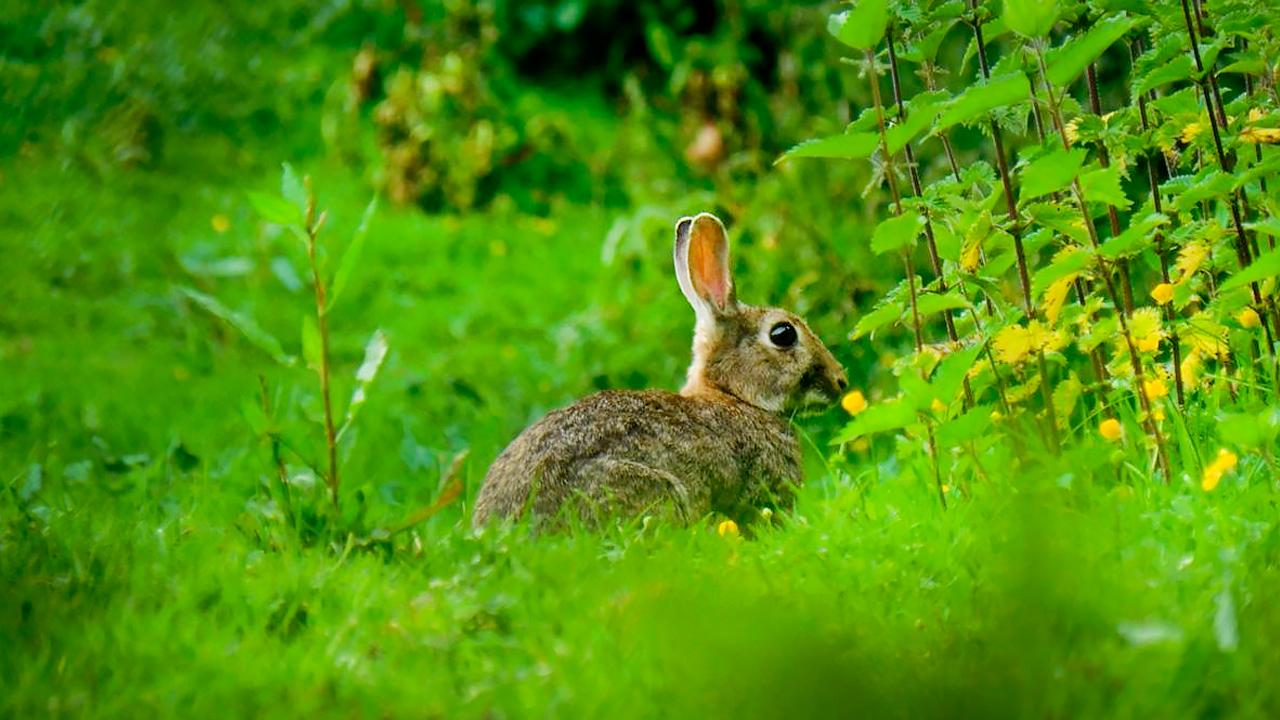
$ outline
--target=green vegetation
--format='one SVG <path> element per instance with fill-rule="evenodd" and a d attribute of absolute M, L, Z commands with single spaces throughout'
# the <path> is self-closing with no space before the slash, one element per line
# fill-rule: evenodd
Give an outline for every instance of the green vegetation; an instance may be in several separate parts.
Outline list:
<path fill-rule="evenodd" d="M 1277 11 L 1256 2 L 876 2 L 796 8 L 772 2 L 338 2 L 311 11 L 288 3 L 197 4 L 188 11 L 87 0 L 0 9 L 0 252 L 0 714 L 7 716 L 676 716 L 1275 716 L 1280 713 L 1280 527 L 1277 523 L 1277 150 Z M 797 309 L 845 363 L 857 391 L 826 415 L 799 419 L 809 476 L 793 512 L 749 540 L 711 518 L 688 529 L 640 522 L 592 533 L 531 537 L 523 525 L 473 533 L 466 516 L 489 461 L 532 419 L 600 388 L 677 387 L 687 362 L 692 318 L 670 272 L 673 220 L 706 209 L 728 220 L 740 295 Z"/>

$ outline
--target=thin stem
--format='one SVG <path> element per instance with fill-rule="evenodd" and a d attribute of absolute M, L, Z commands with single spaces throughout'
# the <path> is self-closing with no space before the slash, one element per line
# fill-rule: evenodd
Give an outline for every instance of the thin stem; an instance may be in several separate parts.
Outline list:
<path fill-rule="evenodd" d="M 1153 416 L 1151 402 L 1147 394 L 1142 363 L 1133 338 L 1126 315 L 1122 310 L 1116 314 L 1122 335 L 1126 343 L 1137 387 L 1137 395 L 1144 414 L 1144 422 L 1156 445 L 1157 455 L 1164 470 L 1166 484 L 1171 481 L 1172 469 L 1159 428 Z M 1048 74 L 1042 46 L 1036 43 L 1032 48 L 1047 92 L 1049 110 L 1064 151 L 1070 149 L 1058 101 Z M 1078 178 L 1071 181 L 1077 205 L 1092 245 L 1095 251 L 1100 247 L 1097 231 L 1087 207 L 1087 200 Z M 1096 255 L 1098 268 L 1113 303 L 1117 308 L 1121 308 L 1117 291 L 1107 263 L 1101 255 Z"/>
<path fill-rule="evenodd" d="M 1132 288 L 1127 260 L 1122 258 L 1116 262 L 1121 280 L 1125 312 L 1129 315 L 1133 315 L 1134 305 Z M 1091 112 L 1100 118 L 1102 114 L 1096 76 L 1095 63 L 1090 63 L 1086 69 L 1086 81 Z M 1107 208 L 1110 229 L 1113 237 L 1118 236 L 1121 232 L 1120 224 L 1116 207 L 1108 203 Z M 1109 155 L 1104 142 L 1099 140 L 1097 148 L 1100 165 L 1104 168 L 1109 168 Z"/>
<path fill-rule="evenodd" d="M 311 179 L 307 176 L 304 180 L 307 196 L 305 222 L 308 255 L 316 304 L 316 313 L 321 345 L 319 374 L 321 383 L 328 466 L 327 480 L 333 505 L 337 509 L 340 484 L 336 437 L 331 397 L 330 378 L 330 349 L 327 315 L 326 289 L 319 266 L 317 255 L 318 236 L 327 216 L 323 211 L 318 218 L 315 213 L 315 198 L 311 188 Z"/>

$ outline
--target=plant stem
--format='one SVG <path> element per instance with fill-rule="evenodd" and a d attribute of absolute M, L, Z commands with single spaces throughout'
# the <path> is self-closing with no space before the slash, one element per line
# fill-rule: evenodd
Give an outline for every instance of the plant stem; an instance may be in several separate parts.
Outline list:
<path fill-rule="evenodd" d="M 932 222 L 928 213 L 924 213 L 924 228 L 932 271 L 937 278 L 938 288 L 941 293 L 946 293 L 948 289 L 936 243 Z M 902 97 L 897 57 L 891 28 L 886 34 L 894 100 L 898 108 L 900 122 L 906 121 L 907 113 Z M 914 195 L 918 198 L 923 196 L 921 183 L 912 147 L 909 142 L 903 147 L 910 181 Z M 959 344 L 959 339 L 954 320 L 953 310 L 946 310 L 943 314 L 944 322 L 948 336 L 953 344 Z M 966 376 L 963 380 L 966 408 L 974 406 L 974 397 L 970 381 Z M 963 297 L 964 292 L 960 289 Z"/>
<path fill-rule="evenodd" d="M 1113 303 L 1118 309 L 1116 316 L 1127 347 L 1136 384 L 1136 393 L 1145 416 L 1144 421 L 1156 446 L 1157 456 L 1164 470 L 1166 484 L 1171 483 L 1172 469 L 1159 428 L 1152 413 L 1151 401 L 1147 394 L 1142 363 L 1130 330 L 1127 315 L 1123 312 L 1118 294 L 1107 263 L 1101 255 L 1096 255 L 1098 269 Z M 1047 93 L 1049 110 L 1064 151 L 1070 150 L 1058 101 L 1048 74 L 1042 46 L 1036 43 L 1033 50 Z M 1100 246 L 1097 230 L 1088 211 L 1087 202 L 1082 186 L 1077 178 L 1072 181 L 1075 200 L 1095 253 Z"/>
<path fill-rule="evenodd" d="M 339 508 L 339 491 L 340 485 L 336 437 L 331 398 L 330 375 L 330 348 L 327 316 L 326 289 L 317 258 L 318 235 L 328 215 L 323 211 L 317 218 L 315 212 L 315 199 L 309 176 L 304 178 L 307 200 L 305 219 L 308 255 L 316 304 L 316 315 L 321 344 L 319 373 L 321 385 L 328 466 L 327 482 L 334 508 Z"/>
<path fill-rule="evenodd" d="M 1134 308 L 1133 294 L 1127 259 L 1120 258 L 1117 262 L 1117 266 L 1121 282 L 1125 313 L 1132 316 Z M 1100 119 L 1102 115 L 1096 76 L 1095 63 L 1090 63 L 1086 69 L 1086 81 L 1091 112 Z M 1117 209 L 1114 205 L 1107 204 L 1107 211 L 1112 238 L 1118 236 L 1121 232 Z M 1101 167 L 1109 168 L 1109 155 L 1104 142 L 1100 140 L 1097 144 L 1098 157 Z"/>

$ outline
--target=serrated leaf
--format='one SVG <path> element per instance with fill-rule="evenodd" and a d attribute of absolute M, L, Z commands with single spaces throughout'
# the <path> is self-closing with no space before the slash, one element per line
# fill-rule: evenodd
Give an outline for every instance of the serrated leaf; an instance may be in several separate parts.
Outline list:
<path fill-rule="evenodd" d="M 1015 72 L 993 78 L 988 82 L 971 86 L 949 103 L 939 118 L 935 132 L 940 132 L 952 126 L 978 118 L 995 109 L 1028 100 L 1030 92 L 1029 81 L 1024 74 Z"/>
<path fill-rule="evenodd" d="M 991 424 L 992 407 L 988 405 L 980 405 L 952 419 L 938 425 L 936 432 L 936 438 L 940 448 L 952 448 L 979 438 L 987 431 Z"/>
<path fill-rule="evenodd" d="M 1096 60 L 1109 48 L 1124 36 L 1137 23 L 1136 19 L 1125 15 L 1118 15 L 1095 23 L 1090 30 L 1046 54 L 1045 59 L 1048 79 L 1055 85 L 1062 87 L 1069 85 L 1084 72 L 1087 66 Z M 1032 3 L 1036 0 L 1025 0 Z"/>
<path fill-rule="evenodd" d="M 951 291 L 944 294 L 930 293 L 919 294 L 917 301 L 917 311 L 922 317 L 945 311 L 964 308 L 969 306 L 965 299 L 956 291 Z"/>
<path fill-rule="evenodd" d="M 879 255 L 898 250 L 914 244 L 923 229 L 925 221 L 923 216 L 913 213 L 889 218 L 881 222 L 875 230 L 871 240 L 871 250 Z"/>
<path fill-rule="evenodd" d="M 190 288 L 178 288 L 183 294 L 205 310 L 234 328 L 249 342 L 268 354 L 275 361 L 288 367 L 295 363 L 295 359 L 284 352 L 283 348 L 279 341 L 258 325 L 251 317 L 231 310 L 214 297 Z"/>
<path fill-rule="evenodd" d="M 833 14 L 828 21 L 827 31 L 842 43 L 858 50 L 868 50 L 876 46 L 884 36 L 889 20 L 888 5 L 887 0 L 859 0 L 852 9 Z"/>
<path fill-rule="evenodd" d="M 897 304 L 888 302 L 860 318 L 850 336 L 851 340 L 857 340 L 876 331 L 901 317 L 904 309 Z"/>
<path fill-rule="evenodd" d="M 1137 221 L 1131 222 L 1130 227 L 1119 235 L 1108 240 L 1099 247 L 1099 254 L 1109 259 L 1114 259 L 1127 256 L 1140 251 L 1151 245 L 1156 229 L 1168 222 L 1167 216 L 1157 213 L 1152 213 Z"/>
<path fill-rule="evenodd" d="M 1234 175 L 1212 170 L 1193 183 L 1179 194 L 1174 191 L 1175 197 L 1174 205 L 1179 211 L 1186 212 L 1196 207 L 1201 201 L 1224 198 L 1232 192 L 1235 182 Z M 1161 187 L 1161 190 L 1178 178 L 1174 178 Z"/>
<path fill-rule="evenodd" d="M 1245 268 L 1236 272 L 1220 285 L 1219 293 L 1225 293 L 1268 278 L 1280 275 L 1280 247 L 1265 252 L 1254 258 L 1252 262 Z"/>
<path fill-rule="evenodd" d="M 976 344 L 970 347 L 950 353 L 939 362 L 929 386 L 929 397 L 921 399 L 928 407 L 935 399 L 948 406 L 959 395 L 965 376 L 973 365 L 982 349 L 982 344 Z"/>
<path fill-rule="evenodd" d="M 1118 167 L 1112 166 L 1107 168 L 1099 168 L 1085 173 L 1079 176 L 1080 185 L 1087 201 L 1105 204 L 1125 211 L 1132 205 L 1132 201 L 1125 195 L 1121 183 L 1121 175 Z"/>
<path fill-rule="evenodd" d="M 1057 20 L 1059 11 L 1057 0 L 1005 0 L 1003 18 L 1010 29 L 1019 34 L 1032 39 L 1044 37 L 1048 34 Z"/>
<path fill-rule="evenodd" d="M 912 108 L 906 119 L 887 129 L 885 137 L 889 155 L 895 154 L 917 137 L 932 126 L 941 109 L 940 104 L 930 103 L 917 108 Z"/>
<path fill-rule="evenodd" d="M 861 159 L 871 156 L 879 146 L 878 133 L 852 132 L 833 136 L 805 141 L 788 150 L 779 158 L 778 162 L 791 158 Z"/>
<path fill-rule="evenodd" d="M 1168 84 L 1187 80 L 1191 77 L 1193 66 L 1191 57 L 1187 55 L 1180 55 L 1167 62 L 1157 66 L 1138 80 L 1132 91 L 1136 94 L 1144 94 L 1150 91 Z"/>
<path fill-rule="evenodd" d="M 1057 258 L 1047 266 L 1035 272 L 1032 283 L 1033 294 L 1039 295 L 1045 291 L 1051 284 L 1064 277 L 1083 272 L 1092 261 L 1092 254 L 1083 248 L 1077 248 L 1073 251 L 1065 250 L 1060 253 Z"/>
<path fill-rule="evenodd" d="M 1060 190 L 1069 185 L 1079 174 L 1087 155 L 1087 150 L 1080 148 L 1069 150 L 1055 150 L 1035 160 L 1021 171 L 1022 188 L 1019 200 L 1023 202 Z"/>
<path fill-rule="evenodd" d="M 918 420 L 915 405 L 903 397 L 890 401 L 872 405 L 857 416 L 830 442 L 834 445 L 847 443 L 869 434 L 899 429 L 912 425 Z"/>
<path fill-rule="evenodd" d="M 367 206 L 362 216 L 361 221 L 354 234 L 352 241 L 344 253 L 341 259 L 328 294 L 327 307 L 332 309 L 345 289 L 356 267 L 359 263 L 371 219 L 376 211 L 377 201 L 376 196 Z"/>
<path fill-rule="evenodd" d="M 248 197 L 258 214 L 265 220 L 281 225 L 296 225 L 302 221 L 302 213 L 287 201 L 279 196 L 257 192 L 249 192 Z"/>

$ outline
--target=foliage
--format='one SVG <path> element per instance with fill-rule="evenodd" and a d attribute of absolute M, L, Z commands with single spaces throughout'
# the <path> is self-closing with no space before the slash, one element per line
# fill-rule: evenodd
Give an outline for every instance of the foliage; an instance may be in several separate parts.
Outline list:
<path fill-rule="evenodd" d="M 704 3 L 579 0 L 197 4 L 186 10 L 93 1 L 13 6 L 0 13 L 0 90 L 12 119 L 0 130 L 0 583 L 0 715 L 631 716 L 1027 716 L 1277 716 L 1279 544 L 1274 510 L 1280 423 L 1269 343 L 1276 283 L 1275 30 L 1271 9 L 1241 2 L 1193 5 L 1191 45 L 1180 3 L 1059 3 L 1047 32 L 1005 17 L 1013 2 L 978 3 L 981 46 L 965 1 L 801 6 L 751 0 Z M 809 478 L 793 510 L 750 539 L 717 516 L 683 529 L 640 520 L 589 534 L 531 537 L 525 525 L 473 533 L 466 516 L 489 462 L 518 431 L 550 410 L 599 389 L 679 386 L 693 321 L 669 274 L 672 219 L 709 208 L 728 218 L 740 296 L 795 308 L 831 346 L 858 388 L 828 414 L 796 419 Z M 444 79 L 455 68 L 461 92 L 441 97 L 443 140 L 412 148 L 444 180 L 407 207 L 369 202 L 370 184 L 392 194 L 378 112 L 395 77 Z M 877 33 L 867 55 L 828 33 L 829 16 L 882 8 L 891 48 Z M 481 120 L 510 134 L 487 172 L 459 162 Z M 561 152 L 521 134 L 539 118 Z M 473 41 L 483 63 L 449 65 Z M 1249 263 L 1238 250 L 1235 198 Z M 403 108 L 425 108 L 418 86 Z"/>

